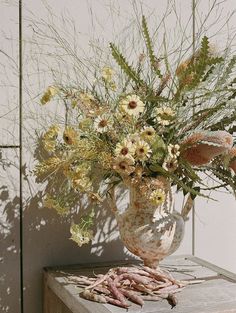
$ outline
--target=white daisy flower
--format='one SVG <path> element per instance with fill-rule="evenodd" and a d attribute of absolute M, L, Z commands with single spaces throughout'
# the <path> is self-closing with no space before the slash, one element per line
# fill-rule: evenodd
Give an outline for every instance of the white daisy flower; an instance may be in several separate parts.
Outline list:
<path fill-rule="evenodd" d="M 166 158 L 166 159 L 163 164 L 162 166 L 163 168 L 164 169 L 169 172 L 173 172 L 177 169 L 178 165 L 178 162 L 176 158 Z"/>
<path fill-rule="evenodd" d="M 135 168 L 134 165 L 133 167 L 135 161 L 134 160 L 133 158 L 129 156 L 125 156 L 119 155 L 114 161 L 113 169 L 119 173 L 129 175 L 134 172 Z"/>
<path fill-rule="evenodd" d="M 121 110 L 130 115 L 137 117 L 144 111 L 145 105 L 140 99 L 138 96 L 134 95 L 130 95 L 125 98 L 126 99 L 121 100 L 120 105 Z"/>
<path fill-rule="evenodd" d="M 175 112 L 169 107 L 161 107 L 163 108 L 158 108 L 156 109 L 156 113 L 157 117 L 156 118 L 157 122 L 163 126 L 167 126 L 172 122 L 175 115 Z"/>
<path fill-rule="evenodd" d="M 135 152 L 135 156 L 137 160 L 143 161 L 147 159 L 151 156 L 152 150 L 150 148 L 149 144 L 142 140 L 141 140 L 136 143 Z"/>
<path fill-rule="evenodd" d="M 135 152 L 135 147 L 133 143 L 129 140 L 128 139 L 124 139 L 122 142 L 117 144 L 116 147 L 115 151 L 115 155 L 120 155 L 127 156 L 131 155 L 132 156 Z"/>
<path fill-rule="evenodd" d="M 168 149 L 168 153 L 171 158 L 177 158 L 180 154 L 180 147 L 177 143 L 176 145 L 169 144 L 167 148 Z"/>
<path fill-rule="evenodd" d="M 133 144 L 137 143 L 140 139 L 140 135 L 137 133 L 133 133 L 135 134 L 132 134 L 127 137 L 129 141 Z"/>
<path fill-rule="evenodd" d="M 141 138 L 146 141 L 151 142 L 155 137 L 155 135 L 156 133 L 154 128 L 150 126 L 148 128 L 147 126 L 143 128 L 141 132 Z"/>
<path fill-rule="evenodd" d="M 113 124 L 110 116 L 106 115 L 100 115 L 102 116 L 98 116 L 94 121 L 94 128 L 97 132 L 101 133 L 105 133 L 106 132 L 111 128 Z"/>

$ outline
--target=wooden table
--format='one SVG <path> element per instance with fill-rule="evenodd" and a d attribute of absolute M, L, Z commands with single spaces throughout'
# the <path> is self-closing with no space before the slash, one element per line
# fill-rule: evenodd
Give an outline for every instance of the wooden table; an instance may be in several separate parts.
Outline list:
<path fill-rule="evenodd" d="M 236 274 L 227 271 L 194 256 L 171 256 L 162 262 L 162 265 L 172 271 L 175 278 L 185 280 L 194 278 L 206 280 L 203 283 L 189 286 L 185 288 L 182 292 L 177 294 L 179 300 L 177 306 L 172 310 L 170 305 L 165 300 L 157 302 L 146 302 L 142 309 L 138 305 L 132 304 L 128 311 L 130 313 L 165 313 L 169 312 L 178 313 L 236 313 Z M 93 272 L 97 274 L 106 272 L 111 267 L 122 265 L 132 264 L 127 261 L 95 264 L 88 267 L 88 265 L 80 265 L 64 267 L 44 268 L 44 313 L 126 313 L 125 309 L 106 304 L 100 304 L 82 299 L 79 295 L 81 289 L 74 284 L 69 282 L 67 278 L 68 274 L 75 275 L 88 275 L 92 276 Z"/>

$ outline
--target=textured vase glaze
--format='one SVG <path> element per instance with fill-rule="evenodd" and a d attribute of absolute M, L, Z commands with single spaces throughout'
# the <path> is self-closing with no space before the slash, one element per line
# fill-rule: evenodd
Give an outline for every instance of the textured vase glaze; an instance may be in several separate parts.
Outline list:
<path fill-rule="evenodd" d="M 122 241 L 129 251 L 141 258 L 144 262 L 144 264 L 153 268 L 158 267 L 159 261 L 176 251 L 182 241 L 184 234 L 184 221 L 181 215 L 173 209 L 172 194 L 170 185 L 164 178 L 160 177 L 161 178 L 149 178 L 143 181 L 139 184 L 129 184 L 130 196 L 130 200 L 129 205 L 123 214 L 117 211 L 116 216 Z M 154 205 L 150 202 L 149 197 L 150 193 L 157 189 L 165 192 L 165 200 L 162 204 Z"/>

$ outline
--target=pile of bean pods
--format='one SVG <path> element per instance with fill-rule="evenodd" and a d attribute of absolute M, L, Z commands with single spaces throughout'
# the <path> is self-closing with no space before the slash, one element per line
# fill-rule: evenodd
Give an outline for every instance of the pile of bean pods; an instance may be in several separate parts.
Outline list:
<path fill-rule="evenodd" d="M 146 266 L 134 266 L 129 267 L 119 267 L 110 269 L 106 274 L 100 274 L 95 277 L 91 278 L 84 276 L 70 276 L 69 279 L 74 281 L 78 287 L 84 287 L 84 290 L 80 294 L 80 296 L 88 300 L 95 301 L 101 303 L 109 303 L 124 308 L 128 309 L 132 302 L 141 306 L 143 306 L 145 301 L 157 301 L 166 299 L 173 308 L 177 303 L 176 293 L 184 289 L 189 282 L 187 281 L 179 281 L 173 278 L 171 274 L 168 272 L 159 268 L 157 269 L 152 269 Z"/>

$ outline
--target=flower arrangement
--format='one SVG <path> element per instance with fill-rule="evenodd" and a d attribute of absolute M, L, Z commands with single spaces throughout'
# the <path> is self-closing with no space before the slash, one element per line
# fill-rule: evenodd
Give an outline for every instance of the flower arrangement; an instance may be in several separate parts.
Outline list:
<path fill-rule="evenodd" d="M 113 187 L 121 183 L 135 185 L 150 177 L 164 177 L 175 187 L 193 200 L 197 196 L 210 197 L 209 192 L 222 188 L 231 189 L 234 193 L 236 186 L 236 149 L 233 145 L 235 132 L 236 106 L 235 71 L 236 57 L 221 56 L 214 52 L 207 36 L 202 38 L 200 46 L 186 59 L 182 60 L 173 68 L 168 60 L 168 55 L 157 55 L 154 50 L 146 19 L 143 15 L 141 24 L 145 47 L 145 53 L 141 53 L 136 63 L 128 61 L 116 44 L 110 42 L 110 51 L 116 65 L 112 66 L 105 64 L 96 74 L 92 84 L 70 87 L 58 84 L 54 84 L 47 89 L 41 99 L 41 104 L 45 105 L 56 98 L 72 110 L 77 121 L 64 126 L 52 125 L 41 137 L 46 156 L 36 167 L 35 172 L 38 177 L 59 174 L 63 176 L 63 187 L 60 194 L 48 193 L 43 204 L 47 207 L 55 208 L 59 214 L 67 214 L 71 207 L 71 191 L 86 193 L 94 205 L 109 196 Z M 88 242 L 93 236 L 91 229 L 93 222 L 94 212 L 93 208 L 79 223 L 71 226 L 72 239 L 81 245 Z M 148 193 L 149 201 L 154 205 L 162 204 L 166 197 L 165 190 L 161 187 Z M 214 184 L 209 185 L 204 177 L 210 177 Z M 122 79 L 118 79 L 118 72 L 122 73 Z"/>

